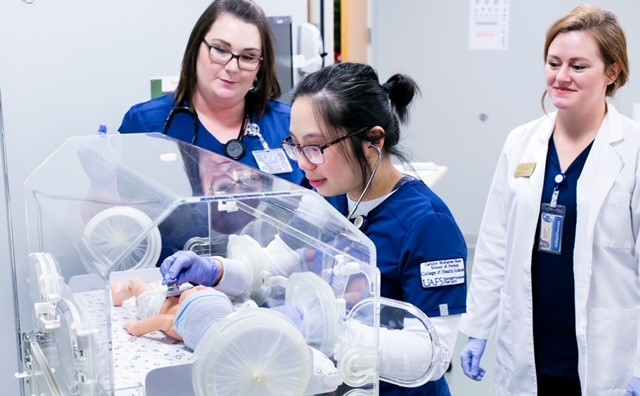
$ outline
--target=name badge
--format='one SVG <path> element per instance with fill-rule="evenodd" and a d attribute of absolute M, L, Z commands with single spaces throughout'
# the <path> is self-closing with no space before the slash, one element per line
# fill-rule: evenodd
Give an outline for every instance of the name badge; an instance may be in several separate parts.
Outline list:
<path fill-rule="evenodd" d="M 277 149 L 261 150 L 256 150 L 252 152 L 254 157 L 255 158 L 260 170 L 270 174 L 290 173 L 293 170 L 289 161 L 282 147 Z"/>
<path fill-rule="evenodd" d="M 525 163 L 519 163 L 515 171 L 514 177 L 518 178 L 519 177 L 530 177 L 533 173 L 535 169 L 537 163 L 533 162 L 529 162 Z"/>
<path fill-rule="evenodd" d="M 563 225 L 566 212 L 566 208 L 561 205 L 552 206 L 551 204 L 543 203 L 541 207 L 539 245 L 538 250 L 549 253 L 560 255 L 562 252 L 562 244 Z"/>
<path fill-rule="evenodd" d="M 429 288 L 447 286 L 461 284 L 465 283 L 465 272 L 464 261 L 461 257 L 454 259 L 448 259 L 421 263 L 420 267 L 422 286 L 424 288 Z"/>

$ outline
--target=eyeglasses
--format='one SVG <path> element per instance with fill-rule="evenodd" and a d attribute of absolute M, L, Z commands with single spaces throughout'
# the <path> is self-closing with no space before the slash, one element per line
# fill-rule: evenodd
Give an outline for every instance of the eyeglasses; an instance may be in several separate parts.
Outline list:
<path fill-rule="evenodd" d="M 235 54 L 221 47 L 207 43 L 204 39 L 203 43 L 208 47 L 210 60 L 216 63 L 226 65 L 234 59 L 237 59 L 239 68 L 248 71 L 255 71 L 263 60 L 263 58 L 244 54 Z"/>
<path fill-rule="evenodd" d="M 323 153 L 325 149 L 369 129 L 369 126 L 349 133 L 326 144 L 321 146 L 319 145 L 307 145 L 303 146 L 293 143 L 292 137 L 290 136 L 283 141 L 282 144 L 284 151 L 291 160 L 298 161 L 301 153 L 305 156 L 308 161 L 316 165 L 323 164 L 325 159 Z"/>

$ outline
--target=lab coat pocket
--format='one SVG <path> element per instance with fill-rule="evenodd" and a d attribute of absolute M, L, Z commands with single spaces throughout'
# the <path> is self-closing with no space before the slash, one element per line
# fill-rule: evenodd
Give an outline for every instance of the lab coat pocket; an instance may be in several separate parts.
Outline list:
<path fill-rule="evenodd" d="M 608 195 L 601 207 L 595 227 L 594 234 L 594 245 L 617 249 L 628 249 L 633 247 L 633 239 L 631 207 L 631 194 L 622 192 L 611 191 Z"/>
<path fill-rule="evenodd" d="M 587 347 L 588 351 L 587 374 L 589 389 L 602 390 L 625 389 L 629 380 L 632 376 L 632 369 L 634 364 L 637 347 L 638 329 L 638 323 L 640 315 L 640 307 L 626 309 L 610 309 L 594 308 L 589 311 Z"/>
<path fill-rule="evenodd" d="M 497 327 L 496 354 L 496 365 L 495 369 L 496 381 L 501 384 L 506 384 L 513 373 L 513 345 L 514 325 L 512 307 L 512 301 L 511 297 L 503 292 L 501 292 L 499 312 Z"/>

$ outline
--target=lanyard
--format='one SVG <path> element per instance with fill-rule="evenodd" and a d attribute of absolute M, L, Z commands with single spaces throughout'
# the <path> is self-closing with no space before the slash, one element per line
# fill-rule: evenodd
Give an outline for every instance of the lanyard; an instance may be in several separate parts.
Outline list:
<path fill-rule="evenodd" d="M 259 125 L 253 122 L 251 122 L 247 125 L 246 130 L 246 135 L 254 137 L 258 137 L 261 144 L 264 150 L 266 151 L 270 150 L 269 146 L 261 134 Z"/>

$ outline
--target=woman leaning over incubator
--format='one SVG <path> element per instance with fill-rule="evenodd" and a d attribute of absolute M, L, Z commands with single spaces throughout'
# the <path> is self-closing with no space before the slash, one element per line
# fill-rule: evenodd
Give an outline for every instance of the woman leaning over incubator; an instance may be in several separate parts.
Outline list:
<path fill-rule="evenodd" d="M 249 0 L 214 0 L 203 12 L 193 27 L 184 51 L 179 83 L 174 93 L 134 105 L 126 113 L 119 129 L 120 133 L 162 132 L 171 137 L 228 157 L 224 163 L 217 159 L 220 169 L 229 168 L 236 161 L 306 187 L 308 182 L 295 162 L 289 160 L 281 147 L 281 141 L 287 137 L 290 123 L 290 106 L 277 100 L 281 94 L 281 88 L 277 78 L 275 60 L 275 42 L 265 13 L 256 2 Z M 206 213 L 199 213 L 195 207 L 183 206 L 159 225 L 162 236 L 163 246 L 160 261 L 183 248 L 190 238 L 209 234 Z M 207 193 L 210 185 L 202 185 L 204 179 L 189 173 L 190 181 L 196 181 L 195 193 Z M 338 208 L 347 204 L 343 196 L 330 202 Z M 101 188 L 105 191 L 92 191 L 93 195 L 103 196 L 110 191 Z"/>
<path fill-rule="evenodd" d="M 408 75 L 396 74 L 381 85 L 375 70 L 366 64 L 343 63 L 326 67 L 306 77 L 296 88 L 292 105 L 291 134 L 283 143 L 286 153 L 298 163 L 313 187 L 324 197 L 347 195 L 349 199 L 349 217 L 375 245 L 377 265 L 381 273 L 380 296 L 411 303 L 428 315 L 442 343 L 452 349 L 457 335 L 460 315 L 465 309 L 466 287 L 465 268 L 467 249 L 462 233 L 446 204 L 420 180 L 402 174 L 392 163 L 392 156 L 404 157 L 398 147 L 401 136 L 401 125 L 408 120 L 409 106 L 418 92 L 418 86 Z M 413 330 L 405 322 L 382 311 L 381 315 L 380 356 L 380 373 L 394 376 L 403 370 L 421 372 L 421 366 L 429 365 L 431 351 L 421 349 L 419 343 L 411 343 Z M 190 254 L 178 253 L 161 264 L 161 270 L 165 280 L 191 281 L 220 288 L 229 286 L 228 279 L 242 278 L 234 275 L 239 266 L 225 265 Z M 400 387 L 387 382 L 380 382 L 380 395 L 451 395 L 443 374 L 448 364 L 444 364 L 430 377 L 431 381 L 417 388 Z M 437 277 L 429 275 L 436 267 L 448 265 L 451 274 Z M 367 329 L 359 328 L 355 339 L 367 338 Z M 275 267 L 282 267 L 283 260 L 277 260 Z"/>
<path fill-rule="evenodd" d="M 280 141 L 287 135 L 290 119 L 290 107 L 277 101 L 281 93 L 275 66 L 275 45 L 267 17 L 258 4 L 249 0 L 215 0 L 207 7 L 193 27 L 184 52 L 179 82 L 175 92 L 146 102 L 134 105 L 126 114 L 119 129 L 120 133 L 151 132 L 162 132 L 174 138 L 190 143 L 299 184 L 303 182 L 303 173 L 288 160 L 280 147 Z M 279 161 L 267 160 L 262 154 L 266 146 L 280 152 Z"/>
<path fill-rule="evenodd" d="M 470 337 L 461 355 L 463 370 L 471 379 L 480 380 L 484 374 L 480 361 L 488 338 L 497 335 L 495 378 L 497 395 L 626 395 L 640 395 L 640 358 L 638 347 L 640 304 L 639 250 L 640 214 L 640 125 L 619 113 L 606 99 L 626 83 L 629 71 L 625 36 L 613 13 L 591 6 L 580 6 L 553 24 L 547 33 L 544 49 L 547 88 L 545 92 L 557 110 L 513 130 L 505 142 L 490 189 L 476 249 L 466 312 L 460 329 Z"/>

